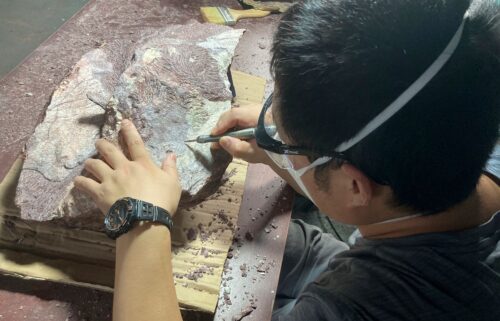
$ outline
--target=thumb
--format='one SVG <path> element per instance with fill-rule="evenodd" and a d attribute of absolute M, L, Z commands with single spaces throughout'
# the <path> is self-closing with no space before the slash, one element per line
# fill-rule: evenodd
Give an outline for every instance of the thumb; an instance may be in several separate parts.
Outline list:
<path fill-rule="evenodd" d="M 253 153 L 253 148 L 250 143 L 233 137 L 226 136 L 219 139 L 219 144 L 229 153 L 234 157 L 245 159 Z"/>
<path fill-rule="evenodd" d="M 177 158 L 174 152 L 169 152 L 164 160 L 162 164 L 161 169 L 176 178 L 178 178 L 178 173 L 176 163 Z"/>

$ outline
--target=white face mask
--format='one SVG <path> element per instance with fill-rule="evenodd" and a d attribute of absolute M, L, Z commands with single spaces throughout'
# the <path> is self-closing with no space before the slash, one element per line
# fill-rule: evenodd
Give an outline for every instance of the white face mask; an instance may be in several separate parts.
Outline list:
<path fill-rule="evenodd" d="M 402 221 L 417 217 L 422 216 L 422 214 L 416 214 L 412 215 L 406 216 L 390 219 L 386 220 L 375 223 L 373 223 L 373 225 L 377 225 L 389 223 L 395 222 Z"/>
<path fill-rule="evenodd" d="M 308 171 L 313 168 L 323 164 L 327 162 L 332 159 L 329 157 L 323 157 L 318 159 L 309 165 L 299 170 L 296 170 L 292 168 L 286 168 L 288 172 L 300 188 L 304 195 L 319 208 L 317 203 L 315 202 L 304 183 L 301 177 Z M 381 222 L 373 223 L 376 225 L 395 222 L 410 219 L 416 217 L 422 216 L 422 214 L 415 214 L 413 215 L 400 217 L 386 220 Z"/>
<path fill-rule="evenodd" d="M 301 190 L 304 196 L 305 196 L 313 203 L 318 207 L 317 203 L 314 200 L 311 195 L 308 191 L 303 182 L 301 176 L 304 174 L 300 175 L 297 170 L 291 169 L 287 169 L 288 172 L 293 179 L 299 187 Z"/>
<path fill-rule="evenodd" d="M 287 170 L 287 171 L 299 187 L 304 195 L 312 202 L 317 206 L 316 202 L 315 202 L 304 183 L 301 177 L 308 171 L 316 167 L 326 163 L 333 158 L 327 156 L 318 158 L 312 163 L 307 166 L 300 169 L 295 169 L 294 165 L 288 156 L 283 154 L 276 154 L 271 152 L 265 151 L 270 157 L 279 167 Z"/>
<path fill-rule="evenodd" d="M 312 163 L 307 166 L 297 170 L 294 168 L 293 164 L 287 155 L 274 154 L 272 156 L 271 153 L 266 151 L 272 159 L 276 161 L 276 156 L 282 157 L 281 161 L 276 163 L 282 168 L 286 169 L 287 171 L 296 183 L 301 190 L 304 196 L 306 196 L 315 206 L 319 208 L 317 203 L 314 200 L 311 194 L 310 194 L 301 177 L 307 172 L 312 169 L 316 167 L 326 163 L 332 159 L 331 157 L 322 157 L 317 159 Z M 400 217 L 386 220 L 381 222 L 373 223 L 376 225 L 390 223 L 410 219 L 416 217 L 422 216 L 422 214 L 415 214 L 413 215 Z M 283 165 L 288 164 L 288 167 Z"/>

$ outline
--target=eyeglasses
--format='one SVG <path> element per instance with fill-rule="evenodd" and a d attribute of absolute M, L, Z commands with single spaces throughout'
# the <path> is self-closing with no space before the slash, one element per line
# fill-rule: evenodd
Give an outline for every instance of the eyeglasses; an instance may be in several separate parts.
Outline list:
<path fill-rule="evenodd" d="M 277 132 L 276 125 L 273 120 L 272 109 L 272 93 L 265 102 L 259 118 L 255 134 L 257 145 L 266 151 L 269 156 L 280 168 L 289 170 L 290 169 L 301 176 L 306 172 L 311 169 L 326 163 L 334 159 L 339 161 L 352 163 L 344 153 L 332 151 L 313 151 L 309 148 L 288 145 L 282 142 Z M 296 168 L 288 156 L 303 155 L 315 160 L 308 165 L 302 168 Z M 371 179 L 375 182 L 381 185 L 390 185 L 388 181 L 379 178 L 370 174 Z"/>
<path fill-rule="evenodd" d="M 318 152 L 305 147 L 288 145 L 281 141 L 276 129 L 276 125 L 273 119 L 272 108 L 272 93 L 265 102 L 263 108 L 259 117 L 255 135 L 258 146 L 265 150 L 269 156 L 280 168 L 287 169 L 295 169 L 301 175 L 312 168 L 326 163 L 334 158 L 342 160 L 347 160 L 344 154 L 336 152 Z M 296 169 L 288 156 L 292 156 L 294 155 L 302 155 L 315 159 L 312 163 L 300 170 Z"/>

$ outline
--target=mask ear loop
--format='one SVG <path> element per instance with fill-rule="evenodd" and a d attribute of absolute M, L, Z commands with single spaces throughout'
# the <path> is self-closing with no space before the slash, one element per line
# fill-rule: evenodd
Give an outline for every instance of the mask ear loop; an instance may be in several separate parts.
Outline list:
<path fill-rule="evenodd" d="M 332 159 L 332 157 L 326 156 L 316 159 L 313 163 L 312 163 L 305 167 L 299 170 L 294 170 L 292 166 L 292 168 L 299 176 L 299 177 L 303 176 L 306 172 L 315 167 L 322 165 L 326 163 Z M 287 156 L 288 161 L 291 163 L 291 161 L 290 161 Z"/>
<path fill-rule="evenodd" d="M 287 170 L 290 175 L 297 184 L 302 191 L 303 194 L 312 202 L 317 206 L 316 202 L 315 202 L 304 183 L 301 177 L 309 170 L 313 168 L 326 163 L 333 158 L 327 156 L 318 158 L 314 162 L 303 168 L 299 170 L 295 170 L 293 167 L 293 164 L 287 155 L 283 155 L 287 160 L 290 166 Z"/>

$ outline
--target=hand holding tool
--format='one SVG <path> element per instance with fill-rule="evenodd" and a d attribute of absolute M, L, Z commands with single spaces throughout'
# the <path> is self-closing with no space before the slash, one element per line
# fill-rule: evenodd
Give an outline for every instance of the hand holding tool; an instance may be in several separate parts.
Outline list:
<path fill-rule="evenodd" d="M 211 136 L 213 135 L 201 135 L 194 139 L 186 140 L 186 143 L 190 142 L 205 143 L 218 142 L 222 137 L 227 136 L 238 138 L 243 140 L 247 140 L 255 138 L 255 132 L 256 128 L 248 128 L 240 130 L 227 132 L 221 135 Z M 268 126 L 267 129 L 268 133 L 272 134 L 272 137 L 276 132 L 276 128 L 273 124 L 273 126 Z"/>

